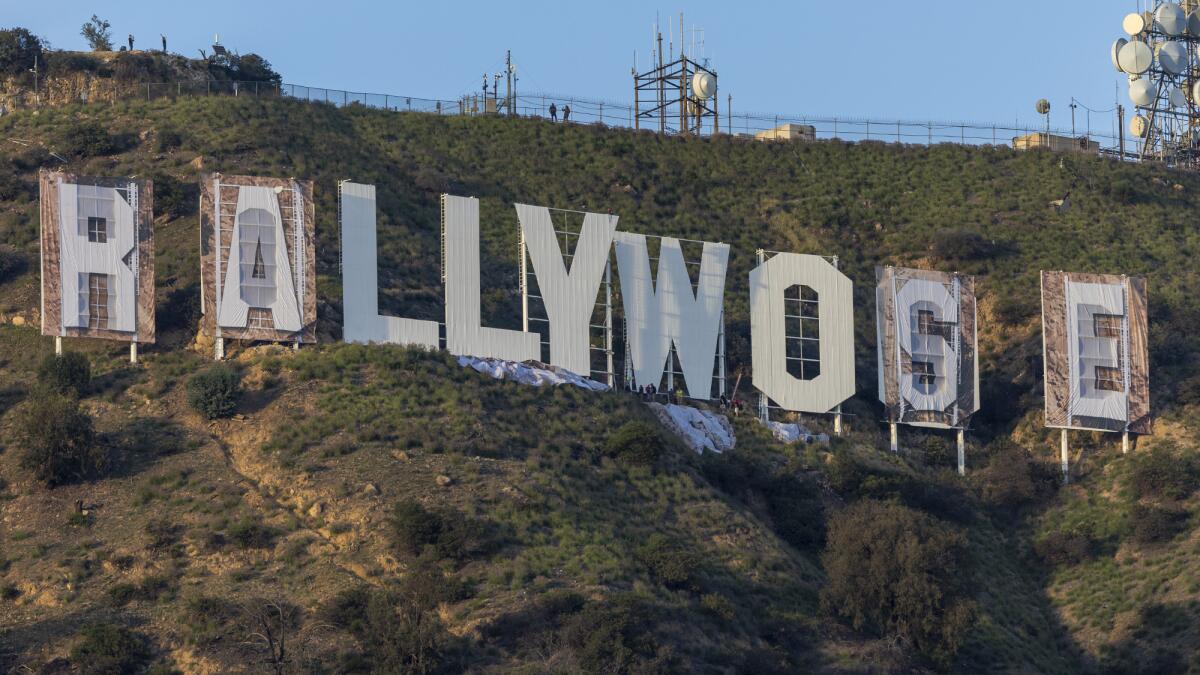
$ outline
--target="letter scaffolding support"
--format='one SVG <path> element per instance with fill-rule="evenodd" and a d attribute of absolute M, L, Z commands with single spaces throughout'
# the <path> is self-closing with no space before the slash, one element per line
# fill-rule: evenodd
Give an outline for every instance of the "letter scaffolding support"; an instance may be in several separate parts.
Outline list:
<path fill-rule="evenodd" d="M 1069 484 L 1069 457 L 1068 430 L 1064 427 L 1061 431 L 1061 466 L 1064 485 Z"/>
<path fill-rule="evenodd" d="M 564 209 L 546 208 L 545 212 L 558 219 L 549 221 L 549 231 L 557 242 L 557 250 L 562 262 L 565 279 L 555 282 L 555 276 L 548 272 L 540 280 L 537 273 L 537 259 L 532 257 L 531 244 L 536 247 L 539 242 L 536 234 L 531 238 L 522 226 L 518 215 L 518 252 L 522 318 L 522 331 L 539 334 L 539 360 L 556 366 L 569 367 L 558 361 L 551 346 L 551 322 L 550 306 L 554 305 L 553 297 L 556 293 L 561 297 L 564 288 L 543 288 L 543 284 L 564 283 L 570 284 L 570 276 L 576 268 L 574 262 L 581 246 L 593 246 L 581 258 L 581 264 L 587 265 L 583 258 L 595 253 L 595 243 L 589 244 L 583 227 L 588 218 L 601 217 L 597 214 Z M 617 387 L 614 367 L 611 254 L 609 245 L 604 260 L 603 275 L 598 296 L 592 300 L 592 311 L 586 326 L 587 351 L 586 370 L 577 374 L 608 384 L 612 388 Z M 532 290 L 532 284 L 536 284 L 536 294 Z M 560 299 L 558 306 L 561 314 L 562 304 Z M 558 340 L 571 337 L 561 335 Z M 580 368 L 570 366 L 573 372 Z"/>
<path fill-rule="evenodd" d="M 965 430 L 961 428 L 956 432 L 957 445 L 958 472 L 960 476 L 964 476 L 966 467 L 966 449 Z"/>

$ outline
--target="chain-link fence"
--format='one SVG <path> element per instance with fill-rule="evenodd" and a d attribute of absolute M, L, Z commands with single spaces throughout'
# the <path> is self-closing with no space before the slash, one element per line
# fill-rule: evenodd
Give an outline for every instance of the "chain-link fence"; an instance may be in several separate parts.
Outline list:
<path fill-rule="evenodd" d="M 472 94 L 458 99 L 432 99 L 264 82 L 199 81 L 191 82 L 129 84 L 104 100 L 136 98 L 147 100 L 188 96 L 281 97 L 340 106 L 356 105 L 385 110 L 446 115 L 509 115 L 550 119 L 552 105 L 557 121 L 569 123 L 598 124 L 678 133 L 674 119 L 660 125 L 658 119 L 638 119 L 633 104 L 548 93 L 518 94 L 510 108 L 506 99 Z M 728 99 L 716 103 L 723 106 L 715 125 L 721 133 L 772 138 L 831 139 L 919 144 L 1011 145 L 1014 138 L 1047 132 L 1056 138 L 1033 143 L 1114 154 L 1119 143 L 1113 124 L 1094 128 L 1089 117 L 1085 127 L 1068 129 L 970 122 L 888 120 L 830 116 L 789 115 L 730 111 Z M 712 133 L 714 124 L 710 117 L 705 126 L 705 133 Z M 792 128 L 776 132 L 786 125 Z"/>

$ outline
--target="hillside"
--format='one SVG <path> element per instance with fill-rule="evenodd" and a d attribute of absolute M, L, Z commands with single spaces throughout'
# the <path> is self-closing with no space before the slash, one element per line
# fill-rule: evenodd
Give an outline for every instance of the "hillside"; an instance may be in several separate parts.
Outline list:
<path fill-rule="evenodd" d="M 245 618 L 256 597 L 285 608 L 296 648 L 287 668 L 311 673 L 419 669 L 437 659 L 444 670 L 551 672 L 877 672 L 923 670 L 970 672 L 1200 672 L 1200 530 L 1197 526 L 1194 408 L 1200 401 L 1197 283 L 1199 177 L 1081 156 L 954 146 L 915 147 L 866 143 L 764 144 L 726 137 L 691 139 L 529 120 L 448 118 L 276 101 L 225 98 L 44 109 L 0 117 L 0 242 L 9 276 L 0 278 L 0 487 L 0 661 L 5 668 L 80 665 L 95 622 L 130 628 L 147 662 L 195 673 L 269 668 Z M 511 328 L 518 323 L 515 202 L 613 212 L 633 231 L 728 242 L 732 247 L 726 305 L 731 372 L 748 366 L 747 276 L 757 248 L 838 255 L 855 288 L 859 394 L 848 403 L 850 435 L 827 446 L 780 446 L 747 418 L 736 419 L 739 449 L 725 457 L 697 456 L 670 442 L 649 465 L 611 456 L 612 439 L 630 422 L 654 422 L 646 407 L 625 396 L 495 382 L 440 355 L 398 348 L 341 346 L 336 181 L 345 177 L 379 186 L 382 307 L 388 313 L 435 319 L 440 312 L 438 196 L 442 191 L 480 197 L 485 322 Z M 47 489 L 20 463 L 17 436 L 51 343 L 37 334 L 37 168 L 61 165 L 88 175 L 149 175 L 155 180 L 159 342 L 132 368 L 117 344 L 69 341 L 91 361 L 92 382 L 81 398 L 111 459 L 103 476 Z M 320 346 L 295 353 L 276 347 L 232 348 L 231 359 L 246 391 L 234 418 L 209 422 L 188 408 L 186 383 L 209 362 L 193 350 L 198 308 L 197 176 L 201 170 L 301 177 L 316 181 Z M 1159 426 L 1126 457 L 1115 438 L 1077 433 L 1077 481 L 1065 490 L 1056 488 L 1056 437 L 1041 427 L 1039 269 L 1146 274 L 1150 286 L 1152 399 Z M 967 481 L 952 475 L 950 436 L 904 429 L 902 457 L 888 455 L 875 396 L 873 266 L 887 263 L 958 270 L 979 276 L 983 404 L 970 435 Z M 927 649 L 869 621 L 857 626 L 828 601 L 835 542 L 856 513 L 885 513 L 898 502 L 913 533 L 962 538 L 945 595 L 973 608 L 968 628 Z M 408 545 L 429 528 L 441 533 L 424 547 Z"/>

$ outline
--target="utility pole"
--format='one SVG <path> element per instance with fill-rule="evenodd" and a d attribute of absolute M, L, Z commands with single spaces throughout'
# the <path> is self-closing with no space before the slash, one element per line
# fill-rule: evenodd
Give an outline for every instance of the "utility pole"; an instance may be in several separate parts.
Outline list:
<path fill-rule="evenodd" d="M 1069 106 L 1071 110 L 1072 130 L 1072 137 L 1076 137 L 1076 131 L 1075 112 L 1077 105 L 1074 98 Z"/>
<path fill-rule="evenodd" d="M 35 61 L 34 66 L 31 70 L 34 76 L 34 86 L 35 102 L 40 104 L 39 83 L 38 79 L 39 73 L 39 67 L 38 54 L 35 52 Z"/>
<path fill-rule="evenodd" d="M 511 54 L 511 50 L 506 50 L 506 104 L 506 114 L 511 116 L 512 112 L 512 75 Z"/>
<path fill-rule="evenodd" d="M 1118 104 L 1117 108 L 1118 122 L 1119 155 L 1121 161 L 1125 160 L 1124 124 L 1124 112 L 1123 105 Z"/>

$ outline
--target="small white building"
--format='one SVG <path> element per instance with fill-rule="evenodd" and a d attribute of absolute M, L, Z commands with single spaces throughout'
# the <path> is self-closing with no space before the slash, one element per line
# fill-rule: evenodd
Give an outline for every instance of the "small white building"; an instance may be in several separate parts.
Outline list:
<path fill-rule="evenodd" d="M 789 123 L 785 123 L 774 128 L 756 133 L 754 139 L 766 141 L 812 141 L 816 140 L 816 131 L 815 126 Z"/>

